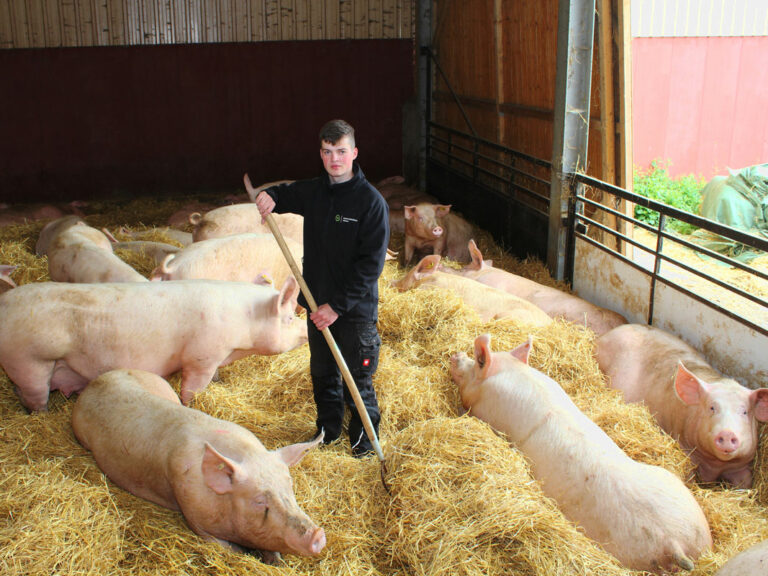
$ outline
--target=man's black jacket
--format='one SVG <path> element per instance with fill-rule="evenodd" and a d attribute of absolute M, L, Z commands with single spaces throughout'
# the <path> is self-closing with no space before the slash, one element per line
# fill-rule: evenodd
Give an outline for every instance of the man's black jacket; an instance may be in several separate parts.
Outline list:
<path fill-rule="evenodd" d="M 304 216 L 303 238 L 304 242 L 303 276 L 318 306 L 326 303 L 346 321 L 378 321 L 378 279 L 383 269 L 390 234 L 388 207 L 382 196 L 366 179 L 356 162 L 353 167 L 354 176 L 351 180 L 338 184 L 331 184 L 328 173 L 320 177 L 272 187 L 265 191 L 276 201 L 275 213 L 295 213 Z M 302 293 L 299 298 L 299 304 L 310 309 Z"/>

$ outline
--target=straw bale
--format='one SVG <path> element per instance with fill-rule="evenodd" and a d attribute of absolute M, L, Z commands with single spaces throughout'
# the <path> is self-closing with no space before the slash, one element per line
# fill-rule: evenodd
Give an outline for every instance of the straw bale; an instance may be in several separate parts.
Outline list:
<path fill-rule="evenodd" d="M 387 495 L 380 479 L 382 467 L 376 458 L 357 460 L 350 455 L 348 438 L 313 450 L 291 470 L 298 503 L 327 532 L 328 546 L 319 558 L 286 557 L 276 566 L 264 566 L 258 558 L 203 541 L 188 528 L 181 514 L 133 496 L 108 481 L 72 434 L 70 419 L 74 400 L 53 392 L 47 413 L 28 415 L 21 406 L 6 375 L 0 370 L 0 513 L 0 571 L 10 576 L 51 573 L 117 575 L 141 574 L 233 576 L 248 573 L 272 575 L 331 575 L 630 574 L 561 514 L 555 504 L 543 495 L 523 455 L 484 423 L 459 413 L 459 396 L 449 374 L 449 357 L 459 351 L 472 354 L 474 337 L 484 332 L 492 333 L 494 350 L 510 349 L 533 337 L 530 364 L 558 381 L 577 405 L 634 459 L 667 468 L 686 481 L 703 508 L 712 529 L 715 550 L 699 559 L 693 576 L 711 575 L 732 555 L 768 537 L 765 429 L 762 425 L 753 490 L 738 490 L 719 484 L 700 486 L 693 481 L 693 465 L 676 443 L 658 428 L 645 406 L 624 404 L 617 392 L 608 389 L 593 357 L 594 335 L 585 328 L 560 321 L 535 329 L 505 319 L 485 323 L 456 296 L 448 291 L 395 291 L 389 283 L 405 271 L 388 261 L 380 282 L 380 330 L 383 346 L 375 383 L 382 414 L 380 440 L 386 459 Z M 309 350 L 304 347 L 278 356 L 245 358 L 219 370 L 219 378 L 195 398 L 193 407 L 237 423 L 254 432 L 269 450 L 312 438 L 316 414 L 308 370 Z M 89 225 L 151 230 L 163 225 L 183 200 L 135 199 L 125 203 L 90 204 Z M 47 280 L 47 260 L 34 256 L 34 245 L 42 223 L 0 228 L 0 263 L 21 265 L 12 277 L 20 284 Z M 484 256 L 505 269 L 556 287 L 540 261 L 516 261 L 481 232 L 477 239 Z M 178 391 L 181 377 L 174 375 L 169 382 Z M 148 239 L 174 243 L 162 235 Z"/>

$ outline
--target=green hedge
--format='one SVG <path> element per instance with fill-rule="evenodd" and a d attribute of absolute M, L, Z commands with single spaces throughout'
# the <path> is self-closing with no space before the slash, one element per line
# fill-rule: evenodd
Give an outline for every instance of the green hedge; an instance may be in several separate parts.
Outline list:
<path fill-rule="evenodd" d="M 655 159 L 647 171 L 635 169 L 634 176 L 634 192 L 638 194 L 687 212 L 698 215 L 701 199 L 701 191 L 707 182 L 705 179 L 689 175 L 673 179 L 667 172 L 668 163 L 663 163 Z M 635 205 L 635 218 L 654 226 L 658 225 L 659 217 L 658 213 L 641 206 Z M 673 219 L 669 219 L 667 228 L 683 234 L 691 234 L 696 228 L 686 223 Z"/>

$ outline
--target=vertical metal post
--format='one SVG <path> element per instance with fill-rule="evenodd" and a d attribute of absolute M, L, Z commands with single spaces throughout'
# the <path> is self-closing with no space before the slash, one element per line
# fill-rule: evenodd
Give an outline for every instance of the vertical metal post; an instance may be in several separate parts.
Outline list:
<path fill-rule="evenodd" d="M 663 250 L 663 235 L 666 224 L 666 218 L 665 214 L 659 213 L 659 221 L 657 231 L 657 239 L 656 250 L 654 256 L 654 269 L 651 277 L 651 281 L 647 322 L 648 325 L 653 325 L 654 304 L 657 281 L 661 272 L 662 260 L 660 256 Z"/>
<path fill-rule="evenodd" d="M 558 23 L 556 86 L 554 117 L 554 134 L 552 160 L 552 175 L 550 195 L 548 244 L 547 249 L 547 265 L 554 279 L 564 280 L 566 264 L 568 201 L 569 190 L 566 174 L 585 170 L 588 145 L 588 135 L 590 112 L 590 95 L 594 37 L 595 0 L 559 0 Z"/>
<path fill-rule="evenodd" d="M 418 106 L 421 117 L 420 126 L 418 180 L 419 189 L 426 190 L 426 172 L 429 132 L 428 124 L 431 120 L 431 76 L 432 72 L 429 52 L 428 50 L 431 44 L 432 26 L 432 0 L 418 0 L 416 6 L 416 18 L 417 70 L 417 88 Z"/>

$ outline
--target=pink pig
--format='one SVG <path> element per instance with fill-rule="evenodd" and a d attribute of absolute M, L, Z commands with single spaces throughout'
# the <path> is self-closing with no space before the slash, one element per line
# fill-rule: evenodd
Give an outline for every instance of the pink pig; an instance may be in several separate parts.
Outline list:
<path fill-rule="evenodd" d="M 267 561 L 275 562 L 282 552 L 310 556 L 319 555 L 326 543 L 325 533 L 301 510 L 296 501 L 288 468 L 299 461 L 306 452 L 322 440 L 322 435 L 310 443 L 294 444 L 271 452 L 246 428 L 181 405 L 169 384 L 158 375 L 138 370 L 114 370 L 98 376 L 80 395 L 72 411 L 72 426 L 78 441 L 91 452 L 99 467 L 114 483 L 132 493 L 167 508 L 180 511 L 193 531 L 204 538 L 234 549 L 258 549 Z"/>
<path fill-rule="evenodd" d="M 47 255 L 49 247 L 56 237 L 64 231 L 71 227 L 81 223 L 85 224 L 84 220 L 79 215 L 67 215 L 52 221 L 46 224 L 41 231 L 37 239 L 35 253 L 39 256 Z"/>
<path fill-rule="evenodd" d="M 256 205 L 251 203 L 224 206 L 212 210 L 203 215 L 196 213 L 190 215 L 190 222 L 193 226 L 193 242 L 247 233 L 271 233 L 269 226 L 262 222 L 262 217 Z M 301 243 L 303 242 L 303 216 L 295 214 L 272 214 L 277 223 L 282 235 Z"/>
<path fill-rule="evenodd" d="M 440 255 L 459 262 L 468 262 L 470 258 L 467 245 L 473 234 L 473 226 L 461 217 L 450 212 L 451 205 L 444 205 L 423 203 L 416 205 L 404 207 L 405 232 L 404 265 L 409 265 L 415 253 L 427 250 L 432 254 Z"/>
<path fill-rule="evenodd" d="M 599 427 L 580 411 L 561 387 L 552 379 L 527 365 L 532 340 L 509 352 L 491 352 L 489 334 L 477 336 L 474 345 L 474 362 L 462 353 L 451 357 L 451 374 L 458 387 L 464 407 L 507 437 L 530 460 L 532 474 L 540 483 L 545 494 L 556 501 L 565 516 L 581 526 L 589 537 L 599 542 L 624 565 L 634 570 L 657 572 L 694 568 L 693 561 L 712 544 L 708 523 L 695 498 L 679 478 L 664 468 L 638 463 L 627 456 Z"/>
<path fill-rule="evenodd" d="M 49 274 L 52 280 L 58 282 L 92 283 L 105 282 L 148 282 L 145 277 L 113 253 L 112 243 L 104 233 L 80 221 L 59 232 L 51 241 L 47 249 L 48 256 Z"/>
<path fill-rule="evenodd" d="M 177 253 L 168 255 L 152 273 L 150 279 L 155 281 L 161 280 L 210 279 L 251 282 L 268 277 L 273 279 L 277 287 L 281 287 L 288 277 L 292 277 L 292 272 L 277 242 L 271 233 L 246 233 L 195 242 Z M 296 261 L 300 262 L 303 255 L 303 245 L 290 238 L 285 238 L 285 242 Z"/>
<path fill-rule="evenodd" d="M 713 576 L 765 576 L 768 571 L 768 540 L 764 540 L 737 554 L 726 562 Z"/>
<path fill-rule="evenodd" d="M 439 265 L 441 258 L 438 254 L 425 257 L 404 276 L 392 282 L 393 287 L 402 292 L 413 289 L 442 289 L 449 290 L 460 296 L 465 303 L 476 311 L 483 321 L 504 318 L 508 318 L 537 327 L 550 324 L 552 320 L 539 308 L 525 300 L 470 279 L 444 272 Z"/>
<path fill-rule="evenodd" d="M 60 390 L 67 396 L 84 388 L 90 380 L 109 370 L 128 367 L 149 371 L 164 377 L 182 370 L 181 397 L 185 404 L 208 385 L 218 367 L 254 354 L 275 355 L 292 349 L 307 342 L 307 324 L 295 318 L 294 304 L 299 288 L 295 280 L 289 277 L 280 292 L 271 287 L 246 283 L 203 280 L 134 283 L 74 284 L 47 282 L 27 284 L 0 294 L 0 364 L 15 385 L 22 404 L 31 411 L 45 411 L 50 390 Z"/>
<path fill-rule="evenodd" d="M 714 481 L 721 477 L 738 487 L 747 488 L 752 486 L 751 466 L 758 444 L 757 421 L 768 421 L 768 388 L 750 390 L 714 370 L 698 352 L 680 339 L 662 330 L 646 325 L 628 324 L 611 330 L 596 341 L 596 355 L 599 366 L 606 376 L 611 387 L 622 391 L 627 402 L 644 402 L 664 430 L 677 439 L 698 467 L 699 476 L 704 483 Z"/>
<path fill-rule="evenodd" d="M 599 336 L 617 326 L 628 323 L 625 317 L 615 312 L 598 306 L 576 296 L 531 280 L 492 266 L 492 261 L 484 260 L 481 252 L 474 241 L 470 239 L 468 247 L 472 262 L 460 270 L 446 269 L 447 272 L 461 275 L 475 280 L 483 284 L 494 287 L 524 299 L 536 305 L 553 318 L 562 318 L 570 322 L 588 327 Z"/>

